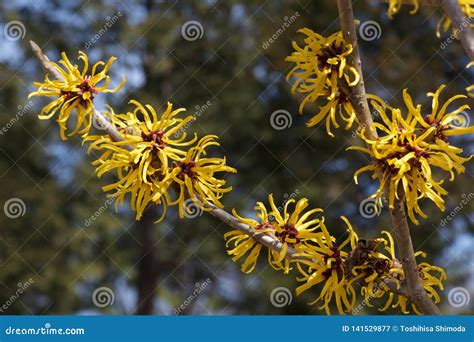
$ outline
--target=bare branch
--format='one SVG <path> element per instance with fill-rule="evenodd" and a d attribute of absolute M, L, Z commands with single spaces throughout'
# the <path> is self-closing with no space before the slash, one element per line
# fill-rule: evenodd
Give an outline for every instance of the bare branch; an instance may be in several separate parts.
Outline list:
<path fill-rule="evenodd" d="M 408 223 L 406 218 L 403 197 L 395 203 L 395 208 L 390 210 L 390 214 L 392 221 L 392 228 L 395 233 L 395 238 L 400 258 L 402 262 L 406 281 L 406 296 L 416 305 L 419 310 L 425 314 L 440 314 L 439 310 L 433 302 L 428 296 L 424 289 L 418 274 L 416 261 Z M 360 76 L 360 82 L 357 86 L 353 87 L 350 96 L 351 101 L 356 111 L 359 122 L 363 127 L 369 127 L 373 122 L 367 102 L 363 76 L 361 68 L 361 63 L 354 23 L 352 4 L 351 0 L 337 0 L 339 12 L 341 29 L 345 40 L 353 46 L 353 52 L 348 60 L 349 64 L 356 68 Z M 377 133 L 369 129 L 366 129 L 366 135 L 372 140 L 377 138 Z"/>

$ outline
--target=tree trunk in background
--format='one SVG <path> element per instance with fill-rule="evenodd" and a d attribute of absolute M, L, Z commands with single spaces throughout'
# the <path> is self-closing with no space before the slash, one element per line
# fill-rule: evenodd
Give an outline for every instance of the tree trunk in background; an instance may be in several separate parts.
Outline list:
<path fill-rule="evenodd" d="M 161 267 L 159 266 L 160 260 L 157 260 L 155 253 L 155 244 L 156 242 L 155 233 L 158 227 L 154 222 L 159 216 L 157 214 L 157 208 L 151 205 L 144 213 L 140 221 L 136 223 L 138 238 L 140 245 L 140 260 L 138 264 L 137 289 L 138 293 L 136 313 L 140 315 L 151 315 L 154 311 L 155 292 Z M 145 76 L 145 81 L 142 88 L 148 89 L 152 87 L 160 89 L 160 82 L 153 77 L 154 55 L 154 50 L 152 44 L 146 40 L 143 52 L 142 59 Z M 153 13 L 153 0 L 146 0 L 144 5 L 149 18 Z"/>
<path fill-rule="evenodd" d="M 137 285 L 138 296 L 137 301 L 136 314 L 143 315 L 151 315 L 154 311 L 154 294 L 156 287 L 158 276 L 158 270 L 156 266 L 155 251 L 155 229 L 157 228 L 154 222 L 156 219 L 156 208 L 148 208 L 143 214 L 141 220 L 136 222 L 135 226 L 139 241 L 141 245 L 139 255 L 140 260 L 137 266 L 138 270 Z"/>

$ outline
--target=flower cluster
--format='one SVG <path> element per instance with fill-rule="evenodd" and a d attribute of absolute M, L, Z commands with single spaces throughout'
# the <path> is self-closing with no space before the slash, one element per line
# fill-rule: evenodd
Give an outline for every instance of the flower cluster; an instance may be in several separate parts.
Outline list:
<path fill-rule="evenodd" d="M 118 91 L 125 84 L 125 78 L 123 77 L 121 84 L 113 89 L 108 89 L 110 78 L 107 74 L 112 64 L 117 58 L 111 57 L 107 63 L 100 61 L 94 64 L 90 72 L 89 69 L 89 62 L 86 54 L 80 51 L 79 58 L 84 63 L 82 70 L 81 72 L 78 66 L 72 64 L 64 52 L 61 54 L 62 58 L 60 62 L 63 67 L 54 62 L 50 62 L 52 67 L 56 70 L 62 79 L 51 80 L 46 74 L 44 82 L 34 82 L 34 84 L 39 89 L 28 96 L 45 96 L 54 98 L 54 100 L 44 107 L 39 114 L 39 119 L 44 120 L 50 119 L 59 111 L 57 121 L 60 128 L 61 139 L 66 140 L 67 123 L 75 110 L 76 122 L 75 129 L 67 135 L 71 136 L 78 133 L 84 136 L 88 134 L 92 124 L 93 100 L 100 93 L 112 93 Z M 98 69 L 102 67 L 100 71 Z"/>
<path fill-rule="evenodd" d="M 110 136 L 90 135 L 84 140 L 92 142 L 88 151 L 102 151 L 101 155 L 94 163 L 99 176 L 111 171 L 118 177 L 118 181 L 103 187 L 103 191 L 115 191 L 111 196 L 117 199 L 116 204 L 122 203 L 126 194 L 130 194 L 131 208 L 136 211 L 136 220 L 140 219 L 147 205 L 151 202 L 163 206 L 163 217 L 168 205 L 178 205 L 178 213 L 181 218 L 185 215 L 187 198 L 193 201 L 199 208 L 204 209 L 203 203 L 209 202 L 223 208 L 220 199 L 224 193 L 230 191 L 232 187 L 225 187 L 225 180 L 215 178 L 218 172 L 237 172 L 234 168 L 227 166 L 225 158 L 205 158 L 209 146 L 219 146 L 215 136 L 208 135 L 198 140 L 198 136 L 188 139 L 185 132 L 174 140 L 174 133 L 181 130 L 193 117 L 180 118 L 178 114 L 185 109 L 174 109 L 169 102 L 166 109 L 159 117 L 151 105 L 144 105 L 134 100 L 129 102 L 135 106 L 134 110 L 125 114 L 110 113 L 111 122 L 121 133 L 121 141 L 114 141 Z M 174 200 L 170 194 L 171 189 L 177 194 Z"/>
<path fill-rule="evenodd" d="M 196 135 L 189 140 L 184 130 L 187 124 L 194 119 L 191 115 L 181 119 L 180 114 L 185 109 L 173 109 L 172 103 L 168 103 L 166 110 L 159 116 L 153 107 L 134 100 L 129 102 L 134 106 L 133 111 L 117 115 L 110 106 L 102 119 L 105 130 L 112 127 L 116 135 L 88 135 L 93 121 L 97 116 L 93 101 L 95 96 L 102 92 L 115 92 L 123 86 L 125 79 L 116 89 L 107 89 L 110 79 L 107 74 L 115 58 L 110 58 L 107 64 L 101 61 L 95 64 L 89 74 L 88 68 L 89 62 L 86 54 L 79 52 L 79 58 L 84 64 L 82 72 L 72 64 L 63 52 L 61 62 L 65 69 L 55 63 L 51 63 L 61 79 L 51 80 L 46 76 L 44 83 L 34 83 L 40 88 L 29 96 L 37 96 L 41 95 L 55 98 L 52 102 L 44 107 L 39 115 L 39 119 L 49 119 L 59 110 L 58 120 L 62 138 L 66 139 L 67 124 L 74 110 L 77 118 L 76 129 L 68 135 L 79 133 L 86 142 L 90 142 L 89 151 L 97 151 L 101 153 L 99 157 L 93 164 L 99 177 L 111 173 L 117 177 L 116 181 L 103 187 L 106 192 L 113 191 L 109 196 L 115 199 L 116 207 L 124 202 L 125 196 L 130 194 L 131 209 L 136 211 L 136 220 L 140 219 L 148 204 L 154 203 L 163 207 L 163 218 L 169 205 L 177 205 L 179 217 L 183 218 L 186 212 L 196 207 L 207 210 L 206 203 L 211 203 L 219 207 L 224 207 L 220 201 L 224 193 L 231 191 L 224 180 L 217 177 L 220 172 L 237 172 L 234 168 L 227 166 L 225 158 L 205 157 L 210 147 L 219 145 L 214 135 L 208 135 L 199 140 Z M 184 132 L 176 138 L 176 132 Z M 102 71 L 97 70 L 103 65 Z M 189 205 L 192 201 L 194 206 Z"/>
<path fill-rule="evenodd" d="M 441 92 L 446 86 L 442 85 L 435 93 L 427 93 L 432 99 L 431 113 L 423 116 L 422 106 L 414 104 L 406 89 L 402 92 L 407 111 L 391 107 L 375 96 L 371 96 L 371 102 L 383 121 L 379 123 L 375 123 L 370 128 L 378 131 L 380 137 L 374 141 L 367 137 L 365 128 L 359 131 L 358 135 L 364 140 L 368 147 L 353 146 L 349 149 L 359 150 L 370 155 L 375 162 L 363 167 L 356 172 L 354 176 L 356 184 L 359 173 L 367 171 L 374 171 L 373 178 L 378 178 L 380 182 L 379 189 L 372 195 L 382 207 L 382 199 L 385 189 L 388 189 L 388 204 L 393 209 L 395 199 L 405 197 L 409 217 L 415 224 L 419 224 L 415 214 L 427 218 L 419 205 L 420 200 L 426 198 L 434 202 L 440 210 L 445 211 L 443 196 L 448 192 L 442 187 L 445 177 L 436 180 L 433 169 L 440 169 L 446 171 L 450 176 L 450 181 L 454 180 L 455 173 L 459 174 L 465 172 L 464 163 L 470 159 L 461 156 L 462 149 L 452 145 L 448 140 L 449 136 L 466 134 L 474 132 L 474 126 L 468 126 L 468 117 L 465 111 L 469 106 L 463 105 L 453 110 L 447 109 L 455 100 L 466 98 L 465 94 L 452 97 L 442 105 L 439 99 Z"/>
<path fill-rule="evenodd" d="M 307 103 L 313 103 L 320 97 L 324 98 L 327 102 L 312 119 L 307 122 L 307 127 L 313 127 L 326 118 L 326 132 L 333 137 L 330 126 L 339 127 L 336 116 L 337 112 L 346 124 L 346 129 L 350 128 L 356 119 L 356 113 L 348 97 L 349 87 L 355 86 L 359 81 L 360 77 L 355 68 L 347 64 L 347 57 L 353 52 L 351 44 L 346 43 L 340 31 L 333 34 L 328 37 L 324 37 L 307 28 L 298 31 L 305 35 L 304 46 L 300 47 L 297 43 L 293 41 L 294 52 L 285 60 L 296 64 L 287 75 L 287 79 L 295 78 L 291 92 L 300 94 L 304 96 L 299 108 L 301 114 Z"/>
<path fill-rule="evenodd" d="M 255 232 L 267 234 L 281 243 L 281 252 L 278 253 L 273 250 L 268 251 L 268 260 L 270 265 L 277 270 L 282 270 L 286 273 L 290 272 L 290 264 L 286 256 L 288 249 L 304 250 L 306 241 L 321 238 L 321 233 L 314 232 L 319 229 L 322 222 L 321 219 L 315 217 L 315 214 L 322 212 L 322 209 L 314 209 L 304 212 L 308 205 L 308 200 L 304 198 L 296 202 L 292 198 L 285 203 L 282 214 L 275 204 L 272 193 L 268 198 L 270 207 L 268 211 L 262 202 L 257 202 L 256 207 L 258 221 L 253 219 L 245 218 L 238 215 L 234 208 L 233 213 L 242 223 L 246 224 Z M 253 270 L 259 256 L 260 248 L 254 249 L 255 241 L 242 232 L 235 230 L 226 234 L 227 246 L 233 246 L 228 253 L 232 255 L 234 262 L 247 255 L 241 271 L 248 273 Z M 294 202 L 294 209 L 290 213 L 290 207 Z M 252 250 L 248 255 L 247 253 Z"/>
<path fill-rule="evenodd" d="M 386 297 L 382 310 L 399 307 L 404 313 L 408 313 L 408 298 L 400 294 L 395 302 L 393 288 L 399 289 L 403 286 L 404 274 L 401 263 L 395 256 L 393 239 L 389 232 L 383 231 L 383 237 L 371 240 L 360 239 L 349 222 L 345 217 L 341 217 L 347 228 L 347 238 L 340 243 L 330 233 L 322 216 L 317 217 L 313 215 L 323 212 L 319 208 L 307 210 L 308 202 L 305 197 L 296 202 L 292 199 L 286 202 L 282 211 L 276 207 L 272 195 L 269 195 L 269 210 L 260 201 L 256 205 L 256 219 L 240 217 L 233 211 L 238 220 L 249 227 L 253 233 L 266 235 L 280 242 L 280 252 L 268 249 L 268 263 L 275 269 L 288 273 L 294 269 L 298 274 L 297 281 L 305 283 L 296 288 L 297 296 L 314 287 L 319 287 L 319 295 L 310 303 L 329 314 L 334 303 L 339 314 L 353 312 L 358 294 L 357 287 L 369 307 L 371 300 Z M 228 252 L 234 262 L 244 258 L 241 270 L 246 273 L 253 272 L 263 246 L 254 238 L 238 230 L 232 230 L 225 235 Z M 429 296 L 439 303 L 439 297 L 436 288 L 443 289 L 442 282 L 446 277 L 443 269 L 422 262 L 419 266 L 420 279 Z M 413 311 L 419 313 L 415 305 L 411 303 Z M 424 255 L 421 251 L 415 255 Z M 294 210 L 289 209 L 294 203 Z M 381 245 L 384 249 L 379 251 Z"/>

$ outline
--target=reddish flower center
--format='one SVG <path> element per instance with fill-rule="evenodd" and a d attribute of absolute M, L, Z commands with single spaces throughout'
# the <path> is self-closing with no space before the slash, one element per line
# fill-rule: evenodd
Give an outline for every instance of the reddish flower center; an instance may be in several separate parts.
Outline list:
<path fill-rule="evenodd" d="M 94 86 L 89 83 L 90 79 L 90 76 L 86 76 L 82 82 L 78 87 L 79 88 L 79 92 L 77 92 L 81 95 L 87 92 L 90 92 L 91 94 L 91 99 L 93 99 L 96 94 L 97 96 L 98 92 Z"/>
<path fill-rule="evenodd" d="M 318 54 L 318 60 L 319 68 L 321 69 L 325 69 L 330 68 L 336 70 L 339 68 L 339 65 L 336 65 L 328 63 L 328 60 L 332 58 L 337 57 L 344 53 L 345 49 L 344 45 L 342 44 L 336 45 L 336 43 L 332 43 L 332 44 L 322 49 Z"/>
<path fill-rule="evenodd" d="M 288 243 L 291 245 L 295 243 L 300 243 L 300 239 L 298 237 L 298 230 L 291 224 L 286 224 L 281 227 L 282 231 L 280 232 L 276 232 L 275 235 L 281 242 L 286 242 L 287 238 L 289 241 L 291 238 L 291 243 Z"/>
<path fill-rule="evenodd" d="M 329 258 L 336 259 L 331 262 L 331 268 L 329 268 L 325 271 L 321 273 L 326 279 L 330 278 L 332 274 L 333 271 L 336 271 L 339 279 L 341 279 L 343 275 L 343 266 L 342 268 L 343 261 L 339 250 L 337 246 L 332 246 L 331 248 L 332 254 L 325 254 L 323 258 L 326 264 Z"/>
<path fill-rule="evenodd" d="M 61 90 L 61 96 L 64 96 L 66 101 L 76 97 L 80 96 L 80 104 L 86 107 L 88 101 L 92 101 L 94 98 L 98 93 L 94 86 L 89 83 L 90 79 L 90 76 L 86 76 L 82 82 L 77 86 L 80 89 L 77 91 L 67 91 Z M 88 91 L 91 94 L 90 99 L 86 100 L 81 96 Z"/>
<path fill-rule="evenodd" d="M 153 144 L 153 149 L 161 149 L 165 147 L 166 146 L 164 130 L 160 129 L 159 130 L 148 133 L 142 132 L 142 137 L 143 141 L 150 142 L 154 143 Z"/>
<path fill-rule="evenodd" d="M 192 170 L 193 168 L 196 164 L 194 161 L 186 162 L 183 161 L 179 162 L 173 162 L 172 166 L 174 167 L 178 167 L 180 168 L 180 172 L 177 176 L 180 180 L 184 180 L 185 176 L 189 177 L 193 180 L 197 179 L 197 173 Z"/>
<path fill-rule="evenodd" d="M 436 127 L 436 129 L 433 134 L 433 138 L 442 139 L 440 140 L 447 141 L 447 136 L 445 136 L 442 131 L 450 127 L 441 125 L 441 122 L 435 119 L 433 119 L 430 115 L 426 115 L 428 116 L 425 116 L 424 121 L 430 125 Z"/>

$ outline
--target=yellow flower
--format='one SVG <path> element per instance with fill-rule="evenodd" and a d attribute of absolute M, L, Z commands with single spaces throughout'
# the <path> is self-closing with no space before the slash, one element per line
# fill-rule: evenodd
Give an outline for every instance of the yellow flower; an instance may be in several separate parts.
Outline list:
<path fill-rule="evenodd" d="M 418 265 L 417 271 L 424 289 L 428 295 L 436 304 L 440 302 L 440 297 L 436 288 L 442 291 L 444 287 L 442 283 L 446 278 L 445 271 L 440 267 L 431 265 L 425 262 L 423 262 Z M 408 314 L 411 312 L 408 310 L 409 304 L 413 312 L 419 315 L 423 314 L 418 309 L 415 304 L 410 302 L 408 298 L 400 294 L 396 294 L 388 290 L 388 287 L 383 287 L 382 296 L 385 295 L 389 296 L 383 307 L 378 310 L 381 311 L 385 311 L 390 307 L 394 309 L 399 308 L 404 314 Z M 417 251 L 414 256 L 419 256 L 426 257 L 425 253 L 421 251 Z M 400 280 L 404 280 L 403 271 L 401 274 Z M 396 259 L 393 254 L 393 259 Z"/>
<path fill-rule="evenodd" d="M 427 95 L 432 98 L 432 111 L 423 119 L 416 111 L 418 121 L 425 129 L 429 129 L 431 127 L 436 127 L 436 129 L 433 133 L 434 138 L 445 140 L 447 136 L 468 134 L 470 133 L 474 133 L 474 126 L 469 126 L 468 128 L 469 120 L 467 110 L 471 108 L 467 104 L 460 106 L 454 110 L 448 112 L 448 108 L 455 100 L 468 98 L 467 96 L 462 94 L 453 96 L 449 99 L 441 106 L 439 98 L 441 93 L 444 89 L 446 85 L 441 85 L 435 93 L 429 92 Z"/>
<path fill-rule="evenodd" d="M 241 267 L 242 272 L 249 273 L 253 271 L 255 267 L 262 248 L 261 244 L 257 242 L 254 238 L 238 230 L 234 230 L 225 234 L 224 237 L 226 241 L 226 245 L 229 249 L 228 254 L 232 256 L 232 260 L 235 262 L 247 255 L 244 262 Z M 258 221 L 250 218 L 244 218 L 238 215 L 234 208 L 233 211 L 233 215 L 241 222 L 247 225 L 256 233 L 268 233 L 274 230 L 273 225 L 269 223 L 270 219 L 267 210 L 262 202 L 257 202 L 255 208 Z"/>
<path fill-rule="evenodd" d="M 271 208 L 271 223 L 274 228 L 270 235 L 282 243 L 282 248 L 280 253 L 273 250 L 269 250 L 269 264 L 276 270 L 283 270 L 286 275 L 290 270 L 290 260 L 285 258 L 289 246 L 299 252 L 305 250 L 307 241 L 320 238 L 322 232 L 317 232 L 323 219 L 311 217 L 315 214 L 324 211 L 319 208 L 309 210 L 305 212 L 303 211 L 309 206 L 307 198 L 302 198 L 297 202 L 293 199 L 287 200 L 285 204 L 280 207 L 276 207 L 272 193 L 268 197 Z M 295 203 L 293 211 L 290 211 L 290 205 Z"/>
<path fill-rule="evenodd" d="M 400 9 L 403 4 L 406 4 L 406 1 L 402 0 L 389 0 L 388 16 L 392 19 L 394 15 L 398 13 Z M 414 14 L 418 11 L 419 7 L 419 3 L 418 0 L 412 0 L 413 6 L 414 6 L 412 10 L 411 9 L 410 14 Z"/>
<path fill-rule="evenodd" d="M 124 114 L 116 114 L 111 112 L 112 124 L 116 126 L 121 134 L 122 141 L 114 141 L 108 136 L 103 135 L 95 136 L 88 136 L 84 141 L 92 141 L 88 152 L 95 150 L 104 152 L 93 164 L 99 177 L 112 170 L 118 178 L 118 181 L 103 187 L 104 191 L 116 191 L 111 196 L 117 197 L 117 203 L 122 202 L 127 193 L 131 193 L 131 208 L 136 211 L 136 219 L 139 220 L 148 203 L 153 202 L 163 205 L 163 218 L 167 205 L 171 202 L 168 192 L 172 182 L 170 175 L 170 161 L 178 161 L 187 156 L 185 151 L 180 149 L 191 145 L 198 137 L 186 142 L 186 132 L 177 139 L 171 139 L 172 135 L 183 127 L 193 117 L 189 116 L 184 119 L 175 117 L 184 109 L 172 110 L 172 106 L 169 102 L 164 113 L 158 118 L 156 111 L 149 105 L 144 106 L 135 100 L 129 101 L 136 106 L 135 111 Z"/>
<path fill-rule="evenodd" d="M 458 0 L 458 3 L 462 11 L 468 20 L 468 22 L 462 25 L 469 25 L 474 28 L 474 24 L 470 22 L 470 18 L 474 17 L 474 4 L 472 0 Z M 436 34 L 438 38 L 441 36 L 441 30 L 444 32 L 448 31 L 452 25 L 451 19 L 445 14 L 439 21 L 437 26 L 437 30 Z M 463 27 L 452 28 L 453 34 L 457 39 L 458 31 L 463 30 Z"/>
<path fill-rule="evenodd" d="M 286 275 L 290 270 L 290 260 L 286 259 L 287 252 L 289 248 L 293 248 L 298 253 L 306 250 L 306 243 L 314 239 L 320 238 L 322 232 L 317 232 L 321 220 L 312 216 L 323 209 L 313 209 L 303 212 L 308 206 L 308 200 L 305 198 L 299 200 L 295 205 L 292 212 L 288 207 L 296 201 L 290 198 L 284 205 L 277 207 L 274 202 L 273 196 L 271 193 L 268 198 L 271 210 L 268 213 L 263 203 L 258 202 L 256 208 L 258 217 L 260 222 L 250 219 L 240 217 L 233 211 L 234 215 L 243 223 L 248 225 L 253 229 L 255 233 L 263 233 L 280 242 L 282 249 L 278 252 L 272 249 L 268 251 L 268 263 L 276 270 L 283 270 Z M 247 239 L 235 232 L 235 234 L 239 246 L 236 245 L 233 251 L 228 253 L 234 256 L 233 260 L 235 261 L 241 258 L 253 245 L 249 245 L 252 240 Z M 241 270 L 253 270 L 257 258 L 260 251 L 260 247 L 256 247 L 253 251 L 247 259 Z M 243 247 L 245 243 L 247 247 Z"/>
<path fill-rule="evenodd" d="M 320 97 L 326 98 L 328 102 L 307 124 L 310 128 L 320 122 L 327 116 L 326 125 L 328 134 L 333 136 L 330 130 L 331 121 L 336 128 L 338 127 L 335 116 L 338 105 L 340 109 L 340 114 L 350 128 L 355 118 L 355 113 L 351 105 L 349 105 L 346 93 L 343 89 L 345 85 L 354 86 L 359 82 L 360 77 L 355 68 L 347 64 L 347 56 L 352 53 L 352 46 L 346 43 L 340 31 L 333 34 L 328 37 L 324 37 L 307 28 L 298 31 L 306 35 L 304 41 L 305 45 L 301 47 L 293 41 L 294 52 L 285 60 L 296 64 L 287 76 L 287 80 L 294 76 L 295 81 L 292 87 L 292 93 L 301 93 L 304 97 L 299 108 L 301 114 L 306 103 L 313 103 Z M 343 116 L 342 109 L 346 111 L 347 117 Z"/>
<path fill-rule="evenodd" d="M 332 137 L 335 135 L 331 132 L 331 123 L 336 128 L 340 128 L 336 117 L 336 113 L 339 112 L 339 116 L 347 123 L 345 129 L 347 130 L 351 128 L 354 121 L 356 121 L 356 112 L 353 106 L 346 93 L 342 88 L 338 88 L 336 95 L 333 99 L 328 99 L 326 105 L 320 108 L 320 112 L 308 121 L 306 125 L 309 127 L 313 127 L 326 118 L 325 126 L 328 134 Z"/>
<path fill-rule="evenodd" d="M 55 98 L 52 102 L 45 106 L 41 111 L 38 117 L 42 120 L 50 119 L 59 111 L 57 121 L 59 125 L 61 137 L 64 141 L 66 138 L 67 122 L 68 122 L 73 110 L 75 110 L 77 116 L 75 129 L 67 135 L 71 136 L 77 133 L 86 136 L 92 124 L 93 99 L 100 93 L 116 92 L 122 87 L 125 82 L 124 76 L 121 83 L 118 87 L 112 89 L 108 89 L 110 78 L 107 74 L 111 65 L 117 58 L 111 57 L 107 63 L 100 61 L 94 64 L 91 71 L 88 70 L 89 65 L 88 56 L 80 50 L 79 55 L 79 59 L 83 61 L 83 68 L 80 72 L 77 65 L 72 64 L 64 52 L 61 55 L 63 59 L 59 62 L 64 66 L 62 67 L 54 62 L 50 62 L 54 69 L 62 76 L 62 80 L 50 80 L 47 74 L 44 82 L 34 82 L 34 84 L 39 89 L 28 96 L 45 96 Z M 97 69 L 103 65 L 102 71 Z"/>
<path fill-rule="evenodd" d="M 232 187 L 225 187 L 225 180 L 216 178 L 215 174 L 219 172 L 226 172 L 237 173 L 236 169 L 226 166 L 226 158 L 210 158 L 206 157 L 206 149 L 211 146 L 220 146 L 216 140 L 217 136 L 211 135 L 207 135 L 200 140 L 197 145 L 190 148 L 187 152 L 185 157 L 181 160 L 173 162 L 169 178 L 178 186 L 178 198 L 170 204 L 177 204 L 179 215 L 182 218 L 186 209 L 185 202 L 186 197 L 192 199 L 198 207 L 207 210 L 206 208 L 202 207 L 201 202 L 209 202 L 222 208 L 220 200 L 224 193 L 231 191 Z"/>
<path fill-rule="evenodd" d="M 423 117 L 421 113 L 421 105 L 415 106 L 411 98 L 405 88 L 403 95 L 407 110 L 406 115 L 402 115 L 401 110 L 387 105 L 380 99 L 373 96 L 371 103 L 380 115 L 382 123 L 374 123 L 370 129 L 377 129 L 381 136 L 375 141 L 367 138 L 363 128 L 358 134 L 367 143 L 368 147 L 353 146 L 349 148 L 369 154 L 375 162 L 363 167 L 356 171 L 354 178 L 357 184 L 359 174 L 366 171 L 374 171 L 373 178 L 379 178 L 380 182 L 378 190 L 372 195 L 381 206 L 385 187 L 388 187 L 388 204 L 393 209 L 395 199 L 404 196 L 409 217 L 415 224 L 419 223 L 415 216 L 415 212 L 426 219 L 426 216 L 419 206 L 419 200 L 426 198 L 434 202 L 440 210 L 445 211 L 443 196 L 448 192 L 442 187 L 443 179 L 438 181 L 433 178 L 432 168 L 438 168 L 448 172 L 450 176 L 450 181 L 454 180 L 454 171 L 459 174 L 465 171 L 463 164 L 471 158 L 461 158 L 462 149 L 450 145 L 447 141 L 447 136 L 472 132 L 473 127 L 461 128 L 455 127 L 452 122 L 460 119 L 459 113 L 468 107 L 462 106 L 452 112 L 446 113 L 448 105 L 457 99 L 466 96 L 462 95 L 454 96 L 439 109 L 438 96 L 443 86 L 436 92 L 427 94 L 433 98 L 431 114 Z"/>
<path fill-rule="evenodd" d="M 312 246 L 300 255 L 306 259 L 299 262 L 298 266 L 298 270 L 302 276 L 296 280 L 306 282 L 295 290 L 298 295 L 321 283 L 322 288 L 318 297 L 309 304 L 321 304 L 317 309 L 324 309 L 329 316 L 330 314 L 330 304 L 334 299 L 339 314 L 347 313 L 351 311 L 354 305 L 356 298 L 356 293 L 353 287 L 353 282 L 361 277 L 351 279 L 345 268 L 345 262 L 350 253 L 343 251 L 343 248 L 347 245 L 354 249 L 358 239 L 350 223 L 345 217 L 341 217 L 348 227 L 348 237 L 339 246 L 334 243 L 335 239 L 329 233 L 322 219 L 320 225 L 322 233 L 320 237 L 311 240 Z M 308 270 L 303 269 L 303 265 L 307 266 Z"/>
<path fill-rule="evenodd" d="M 197 139 L 196 134 L 192 140 L 186 141 L 187 135 L 185 132 L 174 140 L 175 133 L 183 129 L 193 118 L 189 115 L 183 119 L 177 116 L 182 112 L 186 110 L 182 108 L 173 110 L 173 105 L 169 102 L 165 111 L 164 111 L 159 118 L 154 108 L 150 105 L 143 105 L 137 101 L 131 99 L 130 103 L 136 106 L 134 111 L 126 114 L 121 114 L 115 115 L 115 125 L 123 134 L 123 140 L 136 149 L 138 157 L 135 161 L 139 166 L 144 178 L 146 169 L 157 165 L 163 174 L 169 173 L 170 161 L 178 161 L 186 156 L 186 152 L 182 148 L 192 145 Z"/>

